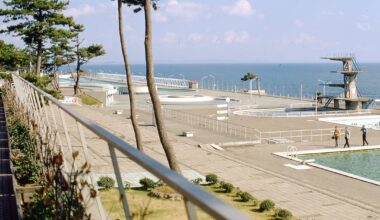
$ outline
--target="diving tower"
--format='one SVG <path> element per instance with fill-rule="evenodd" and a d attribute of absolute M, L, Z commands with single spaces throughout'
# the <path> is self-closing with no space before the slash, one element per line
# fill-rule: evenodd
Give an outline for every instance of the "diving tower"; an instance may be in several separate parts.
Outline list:
<path fill-rule="evenodd" d="M 344 89 L 344 97 L 331 97 L 334 101 L 334 108 L 339 108 L 339 101 L 341 100 L 345 102 L 345 108 L 348 110 L 355 110 L 367 108 L 371 100 L 369 98 L 361 97 L 359 92 L 357 88 L 357 74 L 365 72 L 360 69 L 357 63 L 354 55 L 350 55 L 346 56 L 339 56 L 323 57 L 320 59 L 326 59 L 334 61 L 338 61 L 342 62 L 343 66 L 342 70 L 338 71 L 332 71 L 343 75 L 343 84 L 325 84 L 328 86 L 336 87 L 340 87 Z"/>

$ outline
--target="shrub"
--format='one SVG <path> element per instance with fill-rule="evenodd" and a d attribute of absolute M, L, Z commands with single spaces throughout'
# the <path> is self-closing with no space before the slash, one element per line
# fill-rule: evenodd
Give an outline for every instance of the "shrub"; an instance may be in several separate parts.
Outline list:
<path fill-rule="evenodd" d="M 230 183 L 224 183 L 221 187 L 223 190 L 224 188 L 225 193 L 229 193 L 233 191 L 234 190 L 234 186 Z"/>
<path fill-rule="evenodd" d="M 283 220 L 287 220 L 291 219 L 293 215 L 292 214 L 291 212 L 285 209 L 279 209 L 278 211 L 277 209 L 276 216 L 277 218 Z"/>
<path fill-rule="evenodd" d="M 237 187 L 235 188 L 236 194 L 235 195 L 236 197 L 240 197 L 242 193 L 243 193 L 239 187 Z"/>
<path fill-rule="evenodd" d="M 0 78 L 8 81 L 12 81 L 12 77 L 11 74 L 6 73 L 2 72 L 0 72 Z"/>
<path fill-rule="evenodd" d="M 124 190 L 130 190 L 131 188 L 131 184 L 130 183 L 126 183 L 124 188 L 126 189 Z"/>
<path fill-rule="evenodd" d="M 21 74 L 21 77 L 25 79 L 30 82 L 36 86 L 40 88 L 47 93 L 58 99 L 64 98 L 63 97 L 60 91 L 57 90 L 50 87 L 51 81 L 52 83 L 52 78 L 51 78 L 48 76 L 38 76 L 34 74 L 28 73 L 26 74 Z"/>
<path fill-rule="evenodd" d="M 223 189 L 223 188 L 226 183 L 227 182 L 221 181 L 220 181 L 218 185 L 219 188 Z"/>
<path fill-rule="evenodd" d="M 263 211 L 268 211 L 274 208 L 275 207 L 275 203 L 273 201 L 269 200 L 265 200 L 261 202 L 260 205 L 260 210 Z"/>
<path fill-rule="evenodd" d="M 15 171 L 15 175 L 17 180 L 20 185 L 24 185 L 30 183 L 35 183 L 39 181 L 41 167 L 39 162 L 38 164 L 38 154 L 36 150 L 37 144 L 35 140 L 29 133 L 29 129 L 20 119 L 9 113 L 8 122 L 9 120 L 8 128 L 10 139 L 11 148 L 14 150 L 17 149 L 20 153 L 13 159 L 13 163 Z"/>
<path fill-rule="evenodd" d="M 98 186 L 102 187 L 106 190 L 110 189 L 110 188 L 114 187 L 115 183 L 115 180 L 113 178 L 105 176 L 102 177 L 101 176 L 98 182 L 97 181 Z"/>
<path fill-rule="evenodd" d="M 146 178 L 140 179 L 139 183 L 142 185 L 143 189 L 148 190 L 154 188 L 156 185 L 154 181 L 152 179 L 148 178 L 144 177 Z"/>
<path fill-rule="evenodd" d="M 252 195 L 250 193 L 246 192 L 242 192 L 241 194 L 240 192 L 240 197 L 242 202 L 247 202 L 254 199 Z"/>
<path fill-rule="evenodd" d="M 199 184 L 203 181 L 202 178 L 198 178 L 200 177 L 197 178 L 192 180 L 193 183 L 197 185 L 201 185 Z"/>
<path fill-rule="evenodd" d="M 166 186 L 166 185 L 162 180 L 158 180 L 158 181 L 154 183 L 154 187 L 153 188 L 162 186 Z"/>
<path fill-rule="evenodd" d="M 217 183 L 218 182 L 218 178 L 217 175 L 213 174 L 209 174 L 207 175 L 206 176 L 206 181 L 212 185 Z"/>

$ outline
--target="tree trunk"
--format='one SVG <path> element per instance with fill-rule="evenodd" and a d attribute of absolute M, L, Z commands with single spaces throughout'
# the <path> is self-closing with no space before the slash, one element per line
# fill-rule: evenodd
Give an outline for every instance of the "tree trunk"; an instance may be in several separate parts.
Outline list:
<path fill-rule="evenodd" d="M 154 69 L 152 49 L 151 11 L 151 0 L 145 0 L 144 12 L 145 18 L 145 43 L 144 41 L 145 48 L 146 72 L 147 84 L 153 106 L 156 122 L 159 137 L 167 158 L 170 168 L 180 173 L 180 168 L 177 162 L 176 155 L 175 155 L 173 147 L 170 142 L 167 134 L 165 125 L 162 117 L 161 106 L 159 98 L 157 93 L 156 86 L 154 80 Z"/>
<path fill-rule="evenodd" d="M 77 56 L 77 62 L 76 73 L 74 88 L 74 95 L 77 95 L 78 93 L 79 87 L 80 71 L 80 64 L 81 66 L 79 51 L 79 37 L 77 36 L 76 52 Z"/>
<path fill-rule="evenodd" d="M 37 61 L 35 69 L 35 74 L 38 76 L 40 76 L 41 69 L 42 57 L 42 43 L 40 40 L 37 44 Z"/>
<path fill-rule="evenodd" d="M 143 147 L 141 137 L 140 128 L 139 130 L 136 114 L 135 99 L 135 95 L 133 91 L 133 86 L 130 67 L 128 60 L 128 58 L 125 40 L 123 28 L 122 0 L 118 0 L 118 16 L 119 32 L 121 48 L 123 56 L 126 74 L 127 83 L 129 96 L 130 106 L 130 111 L 131 119 L 135 135 L 136 143 L 138 150 L 143 151 Z"/>

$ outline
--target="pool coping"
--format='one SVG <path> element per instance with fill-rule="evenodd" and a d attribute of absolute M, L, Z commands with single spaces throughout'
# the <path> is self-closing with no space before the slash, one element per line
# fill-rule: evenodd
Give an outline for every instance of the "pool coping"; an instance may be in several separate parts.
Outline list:
<path fill-rule="evenodd" d="M 294 155 L 294 154 L 298 155 L 311 154 L 328 153 L 339 152 L 356 151 L 367 150 L 373 150 L 380 149 L 380 145 L 374 145 L 372 146 L 358 146 L 347 148 L 337 148 L 306 150 L 283 152 L 272 152 L 272 154 L 277 156 L 295 161 L 306 164 L 310 166 L 325 170 L 331 172 L 335 173 L 365 182 L 379 186 L 380 186 L 380 182 L 353 174 L 325 166 L 312 162 L 308 162 L 298 158 L 290 156 L 288 155 Z"/>

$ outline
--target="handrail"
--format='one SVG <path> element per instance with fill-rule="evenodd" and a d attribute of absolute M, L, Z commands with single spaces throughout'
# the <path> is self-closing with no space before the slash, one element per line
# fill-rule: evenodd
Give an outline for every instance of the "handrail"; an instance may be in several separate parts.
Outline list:
<path fill-rule="evenodd" d="M 134 147 L 92 121 L 59 102 L 59 101 L 39 88 L 35 86 L 26 80 L 16 75 L 13 75 L 22 81 L 56 105 L 79 122 L 84 126 L 96 134 L 111 145 L 116 148 L 135 162 L 162 180 L 179 193 L 183 195 L 185 199 L 193 203 L 213 217 L 217 219 L 249 219 L 248 217 L 233 207 L 218 199 L 194 184 L 190 182 L 182 176 L 141 152 Z"/>

